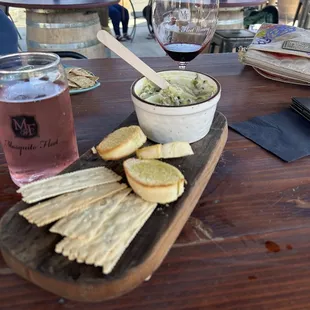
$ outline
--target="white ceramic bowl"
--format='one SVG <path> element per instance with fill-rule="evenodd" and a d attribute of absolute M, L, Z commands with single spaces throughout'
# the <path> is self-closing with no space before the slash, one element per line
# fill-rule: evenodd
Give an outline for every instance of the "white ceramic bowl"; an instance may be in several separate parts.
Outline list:
<path fill-rule="evenodd" d="M 216 88 L 215 94 L 206 101 L 184 106 L 166 106 L 150 103 L 138 97 L 147 79 L 143 77 L 135 81 L 131 87 L 131 95 L 134 105 L 140 127 L 149 139 L 158 143 L 164 143 L 176 141 L 185 141 L 191 143 L 198 141 L 207 135 L 210 129 L 218 102 L 221 96 L 221 87 L 218 81 L 211 76 L 196 72 L 188 71 L 164 71 L 159 73 L 171 77 L 180 77 L 193 80 L 198 73 L 200 78 L 207 81 Z"/>

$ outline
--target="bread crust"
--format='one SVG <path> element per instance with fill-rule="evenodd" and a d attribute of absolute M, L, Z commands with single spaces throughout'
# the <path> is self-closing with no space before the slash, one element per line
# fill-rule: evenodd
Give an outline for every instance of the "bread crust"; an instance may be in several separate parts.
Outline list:
<path fill-rule="evenodd" d="M 114 139 L 115 131 L 110 134 L 102 140 L 96 148 L 99 155 L 105 160 L 118 160 L 128 156 L 132 154 L 140 147 L 146 142 L 146 137 L 139 126 L 132 126 L 128 127 L 123 127 L 119 129 L 126 130 L 123 128 L 128 128 L 128 132 L 131 130 L 129 128 L 135 127 L 134 132 L 129 132 L 127 137 L 118 144 L 113 147 L 105 147 L 104 144 L 110 139 Z"/>
<path fill-rule="evenodd" d="M 124 165 L 124 170 L 129 184 L 135 193 L 145 200 L 150 202 L 154 202 L 164 204 L 169 203 L 175 201 L 183 194 L 184 190 L 185 178 L 180 176 L 179 180 L 177 182 L 170 184 L 166 184 L 154 185 L 148 184 L 136 178 L 134 178 L 130 171 L 130 168 L 128 168 L 125 160 Z M 175 166 L 174 168 L 178 170 Z"/>
<path fill-rule="evenodd" d="M 175 141 L 177 142 L 172 142 L 164 144 L 157 144 L 139 149 L 136 152 L 137 157 L 140 159 L 146 159 L 175 158 L 187 156 L 192 155 L 194 154 L 191 147 L 189 143 L 185 142 L 179 142 Z"/>

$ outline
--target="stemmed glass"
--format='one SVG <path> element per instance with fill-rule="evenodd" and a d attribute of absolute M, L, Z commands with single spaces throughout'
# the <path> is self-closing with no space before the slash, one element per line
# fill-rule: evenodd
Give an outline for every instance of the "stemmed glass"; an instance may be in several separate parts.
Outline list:
<path fill-rule="evenodd" d="M 219 8 L 219 0 L 153 0 L 153 10 L 152 19 L 154 31 L 157 40 L 161 46 L 171 58 L 179 63 L 179 69 L 185 69 L 188 62 L 194 59 L 200 53 L 201 53 L 213 37 L 216 27 Z"/>

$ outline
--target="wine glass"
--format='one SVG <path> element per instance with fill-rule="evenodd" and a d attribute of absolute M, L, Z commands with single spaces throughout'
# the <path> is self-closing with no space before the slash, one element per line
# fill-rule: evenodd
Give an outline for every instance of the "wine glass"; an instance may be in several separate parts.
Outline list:
<path fill-rule="evenodd" d="M 172 59 L 179 62 L 179 69 L 185 70 L 187 63 L 195 58 L 199 53 L 203 51 L 206 46 L 211 40 L 214 34 L 216 27 L 219 8 L 219 0 L 153 0 L 153 10 L 152 19 L 155 37 L 161 46 Z"/>

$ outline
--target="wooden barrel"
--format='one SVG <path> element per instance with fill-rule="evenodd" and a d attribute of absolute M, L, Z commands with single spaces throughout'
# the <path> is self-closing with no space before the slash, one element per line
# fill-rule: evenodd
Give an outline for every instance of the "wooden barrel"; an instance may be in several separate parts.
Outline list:
<path fill-rule="evenodd" d="M 217 29 L 221 30 L 224 29 L 242 29 L 244 28 L 243 23 L 244 16 L 243 15 L 242 7 L 238 7 L 234 8 L 220 8 L 218 18 Z"/>
<path fill-rule="evenodd" d="M 285 23 L 288 23 L 293 21 L 299 2 L 299 0 L 278 0 L 279 19 Z"/>
<path fill-rule="evenodd" d="M 27 37 L 27 46 L 29 51 L 72 51 L 80 53 L 89 58 L 101 58 L 106 57 L 104 46 L 98 41 L 96 36 L 101 27 L 98 14 L 97 12 L 88 12 L 77 10 L 27 10 L 26 13 Z"/>

